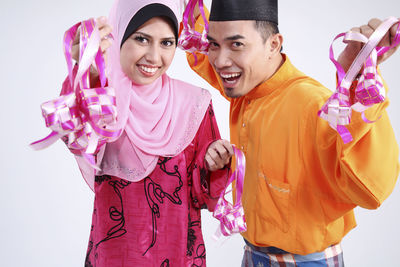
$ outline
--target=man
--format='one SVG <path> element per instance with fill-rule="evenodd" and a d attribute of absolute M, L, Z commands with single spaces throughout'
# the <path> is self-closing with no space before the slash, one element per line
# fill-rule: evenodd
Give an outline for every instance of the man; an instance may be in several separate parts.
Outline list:
<path fill-rule="evenodd" d="M 247 161 L 243 200 L 248 230 L 243 234 L 246 244 L 242 266 L 298 266 L 300 262 L 305 266 L 344 266 L 340 243 L 343 237 L 356 226 L 353 210 L 356 206 L 371 209 L 378 208 L 393 190 L 399 171 L 399 149 L 386 110 L 388 101 L 373 106 L 366 111 L 366 117 L 377 122 L 370 124 L 364 122 L 359 113 L 353 112 L 351 123 L 347 126 L 354 140 L 345 145 L 337 132 L 330 127 L 328 123 L 316 115 L 332 92 L 294 67 L 287 56 L 281 53 L 283 38 L 278 29 L 277 0 L 212 0 L 208 38 L 210 45 L 208 56 L 197 53 L 197 65 L 193 56 L 188 54 L 188 60 L 193 70 L 221 92 L 230 102 L 230 126 L 231 142 L 245 153 Z M 339 57 L 340 64 L 347 70 L 361 48 L 360 43 L 349 44 Z M 217 154 L 209 154 L 208 164 L 215 168 L 222 168 L 230 154 L 224 147 L 220 147 Z M 369 37 L 381 22 L 375 19 L 367 25 L 352 29 Z M 389 45 L 395 33 L 394 26 L 379 45 Z M 379 61 L 384 60 L 394 53 L 397 48 L 387 52 Z"/>

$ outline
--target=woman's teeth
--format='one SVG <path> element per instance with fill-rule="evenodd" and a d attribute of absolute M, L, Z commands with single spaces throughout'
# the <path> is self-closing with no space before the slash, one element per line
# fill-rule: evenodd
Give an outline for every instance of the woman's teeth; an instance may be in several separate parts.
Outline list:
<path fill-rule="evenodd" d="M 158 69 L 157 67 L 153 68 L 146 67 L 144 66 L 140 66 L 140 68 L 144 71 L 148 73 L 155 73 Z"/>

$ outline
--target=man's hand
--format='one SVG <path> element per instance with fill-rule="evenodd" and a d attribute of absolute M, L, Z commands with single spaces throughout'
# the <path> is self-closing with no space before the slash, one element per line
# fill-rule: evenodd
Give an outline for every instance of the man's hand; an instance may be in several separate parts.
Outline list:
<path fill-rule="evenodd" d="M 193 11 L 193 13 L 195 20 L 197 19 L 197 17 L 201 15 L 200 13 L 199 4 L 198 2 L 197 2 L 195 7 Z M 194 26 L 196 21 L 194 21 L 193 23 L 192 20 L 192 16 L 189 16 L 188 19 L 188 24 Z M 184 10 L 186 10 L 186 8 L 188 3 L 189 2 L 185 0 L 184 3 Z"/>
<path fill-rule="evenodd" d="M 339 56 L 338 61 L 346 73 L 349 68 L 363 46 L 364 44 L 360 42 L 353 41 L 349 41 L 347 46 Z M 380 19 L 374 18 L 369 21 L 367 25 L 364 25 L 360 27 L 355 27 L 350 30 L 354 32 L 358 32 L 362 34 L 366 37 L 369 38 L 376 29 L 382 22 Z M 378 45 L 379 46 L 389 46 L 393 43 L 397 28 L 398 28 L 398 24 L 394 24 L 386 34 Z M 397 46 L 389 50 L 378 58 L 378 64 L 384 61 L 388 58 L 397 50 L 398 46 Z"/>
<path fill-rule="evenodd" d="M 214 142 L 209 146 L 207 151 L 205 155 L 205 160 L 206 166 L 209 171 L 215 171 L 224 167 L 225 165 L 229 163 L 230 159 L 233 155 L 234 154 L 232 145 L 226 140 L 222 140 L 222 139 Z"/>

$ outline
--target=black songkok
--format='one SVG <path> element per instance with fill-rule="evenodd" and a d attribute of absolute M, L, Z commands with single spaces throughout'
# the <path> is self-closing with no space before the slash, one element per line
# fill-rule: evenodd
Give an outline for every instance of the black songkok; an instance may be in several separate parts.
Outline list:
<path fill-rule="evenodd" d="M 278 5 L 277 0 L 212 0 L 210 15 L 210 21 L 228 21 L 245 20 L 268 21 L 278 24 Z"/>

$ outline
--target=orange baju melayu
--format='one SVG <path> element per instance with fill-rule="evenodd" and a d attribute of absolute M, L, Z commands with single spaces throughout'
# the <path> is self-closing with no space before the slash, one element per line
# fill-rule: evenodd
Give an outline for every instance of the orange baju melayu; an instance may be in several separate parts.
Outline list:
<path fill-rule="evenodd" d="M 230 130 L 231 142 L 244 151 L 246 158 L 246 171 L 243 198 L 243 202 L 248 229 L 242 236 L 255 246 L 273 246 L 295 254 L 306 254 L 322 251 L 328 247 L 339 242 L 356 225 L 353 210 L 357 205 L 369 209 L 376 209 L 387 198 L 394 188 L 399 172 L 399 151 L 395 136 L 386 111 L 388 100 L 367 110 L 366 115 L 369 120 L 378 120 L 371 124 L 365 123 L 359 113 L 353 112 L 351 124 L 347 127 L 355 140 L 345 145 L 336 131 L 317 115 L 318 111 L 333 92 L 293 67 L 287 55 L 283 55 L 284 63 L 272 77 L 252 90 L 247 95 L 233 99 L 226 98 L 230 101 Z M 194 57 L 188 53 L 188 60 L 193 70 L 221 92 L 225 96 L 221 81 L 209 63 L 206 55 L 197 53 L 198 64 L 194 67 Z"/>

